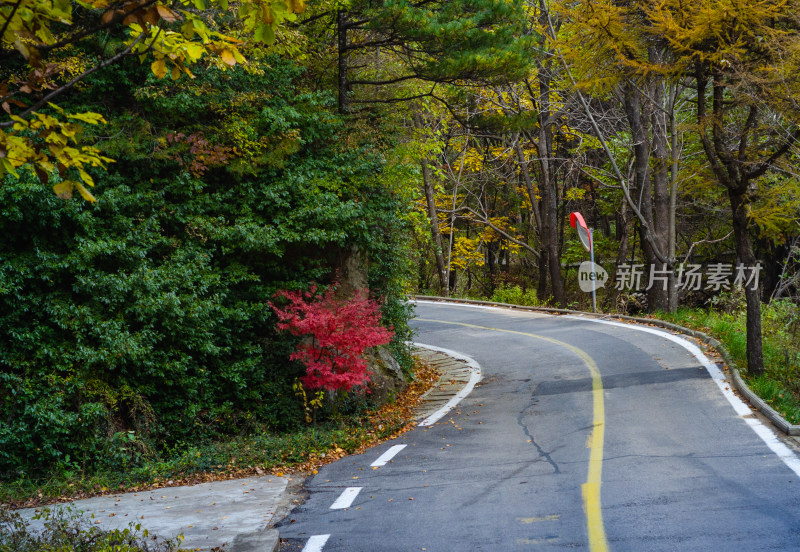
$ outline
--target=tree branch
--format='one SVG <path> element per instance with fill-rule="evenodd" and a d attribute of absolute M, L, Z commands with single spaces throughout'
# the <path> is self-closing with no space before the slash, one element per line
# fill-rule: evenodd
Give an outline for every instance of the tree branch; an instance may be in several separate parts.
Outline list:
<path fill-rule="evenodd" d="M 382 81 L 362 80 L 351 80 L 349 84 L 353 85 L 357 84 L 362 85 L 386 85 L 404 81 L 418 78 L 417 75 L 408 75 L 404 76 L 391 79 Z"/>
<path fill-rule="evenodd" d="M 770 155 L 767 159 L 756 165 L 754 169 L 745 172 L 745 176 L 749 179 L 757 178 L 763 175 L 777 159 L 781 157 L 795 144 L 800 140 L 800 128 L 796 128 L 789 137 L 789 139 Z"/>
<path fill-rule="evenodd" d="M 446 210 L 440 209 L 440 212 L 445 213 L 450 213 L 461 219 L 474 221 L 487 226 L 503 236 L 510 241 L 522 247 L 533 254 L 536 258 L 540 258 L 540 252 L 536 250 L 526 243 L 519 240 L 510 235 L 501 228 L 491 222 L 469 207 L 462 207 L 454 210 Z M 467 211 L 479 219 L 474 218 L 457 214 L 459 211 Z"/>
<path fill-rule="evenodd" d="M 383 104 L 396 103 L 405 101 L 409 101 L 426 97 L 434 97 L 430 91 L 429 93 L 424 93 L 412 96 L 398 98 L 380 99 L 351 100 L 351 103 L 371 104 L 376 103 Z"/>
<path fill-rule="evenodd" d="M 369 42 L 352 43 L 343 48 L 343 51 L 347 51 L 356 50 L 377 46 L 396 46 L 401 45 L 400 39 L 391 36 L 385 39 L 369 41 Z"/>
<path fill-rule="evenodd" d="M 0 39 L 4 36 L 7 30 L 10 23 L 21 4 L 23 0 L 16 0 L 18 1 L 14 4 L 10 13 L 6 19 L 0 32 Z M 0 50 L 2 47 L 2 42 L 0 42 Z"/>
<path fill-rule="evenodd" d="M 22 119 L 39 109 L 52 99 L 69 89 L 88 76 L 116 62 L 130 53 L 135 45 L 146 35 L 142 32 L 126 49 L 108 59 L 94 67 L 77 76 L 67 83 L 43 97 L 37 102 L 19 115 Z M 0 128 L 7 128 L 14 125 L 14 121 L 5 121 L 0 124 Z"/>
<path fill-rule="evenodd" d="M 710 164 L 713 172 L 722 185 L 731 190 L 732 187 L 728 173 L 723 168 L 705 129 L 707 117 L 706 102 L 706 90 L 708 82 L 708 78 L 701 62 L 697 62 L 695 69 L 695 79 L 697 95 L 697 120 L 699 124 L 698 134 L 700 138 L 703 149 Z"/>
<path fill-rule="evenodd" d="M 713 239 L 705 239 L 692 243 L 684 259 L 682 264 L 684 264 L 688 261 L 695 246 L 702 244 L 712 244 L 721 242 L 725 240 L 730 237 L 733 232 L 731 229 L 726 235 L 721 238 L 712 240 Z"/>

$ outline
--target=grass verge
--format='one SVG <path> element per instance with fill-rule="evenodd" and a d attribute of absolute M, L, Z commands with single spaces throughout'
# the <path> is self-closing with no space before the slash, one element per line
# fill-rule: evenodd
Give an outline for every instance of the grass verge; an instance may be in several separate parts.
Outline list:
<path fill-rule="evenodd" d="M 210 481 L 269 474 L 281 476 L 292 473 L 315 473 L 319 467 L 349 454 L 360 452 L 370 446 L 392 438 L 414 427 L 414 411 L 422 395 L 438 380 L 438 373 L 426 364 L 415 361 L 415 381 L 392 401 L 381 408 L 288 433 L 258 432 L 200 445 L 187 445 L 158 461 L 152 460 L 126 470 L 97 473 L 91 475 L 67 472 L 50 474 L 49 479 L 35 481 L 24 477 L 11 481 L 0 481 L 0 502 L 14 508 L 31 507 L 121 492 L 135 492 L 157 488 L 201 483 Z"/>

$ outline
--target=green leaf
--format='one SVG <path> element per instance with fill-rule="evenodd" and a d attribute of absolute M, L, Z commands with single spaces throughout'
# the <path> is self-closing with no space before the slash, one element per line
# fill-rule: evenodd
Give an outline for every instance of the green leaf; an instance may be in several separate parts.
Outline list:
<path fill-rule="evenodd" d="M 271 25 L 263 24 L 256 27 L 254 34 L 254 39 L 259 42 L 269 44 L 273 43 L 275 39 L 275 35 Z"/>

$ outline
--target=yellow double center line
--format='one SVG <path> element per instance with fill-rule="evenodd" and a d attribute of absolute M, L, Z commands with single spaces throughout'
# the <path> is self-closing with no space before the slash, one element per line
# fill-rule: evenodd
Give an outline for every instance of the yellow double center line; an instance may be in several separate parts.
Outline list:
<path fill-rule="evenodd" d="M 601 374 L 595 362 L 586 352 L 572 345 L 559 340 L 548 337 L 530 333 L 464 323 L 430 319 L 416 318 L 420 321 L 446 324 L 519 335 L 541 340 L 566 348 L 579 357 L 587 367 L 591 375 L 592 381 L 593 409 L 593 430 L 587 442 L 590 452 L 588 471 L 586 483 L 582 487 L 583 504 L 587 522 L 587 528 L 590 548 L 591 552 L 604 552 L 609 549 L 602 518 L 601 498 L 602 463 L 603 459 L 605 416 L 603 389 Z"/>

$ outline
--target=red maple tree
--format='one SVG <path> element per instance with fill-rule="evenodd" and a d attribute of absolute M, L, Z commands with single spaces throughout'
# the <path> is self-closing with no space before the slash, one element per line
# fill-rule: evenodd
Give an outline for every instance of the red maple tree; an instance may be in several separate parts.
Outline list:
<path fill-rule="evenodd" d="M 321 294 L 317 294 L 317 286 L 312 284 L 308 291 L 277 291 L 275 298 L 281 297 L 289 302 L 282 308 L 269 301 L 270 306 L 279 317 L 278 329 L 288 331 L 293 335 L 308 337 L 299 343 L 295 352 L 290 356 L 290 360 L 298 360 L 306 366 L 306 375 L 301 378 L 302 385 L 310 389 L 322 388 L 330 391 L 342 389 L 348 391 L 356 386 L 368 383 L 371 374 L 362 355 L 367 348 L 385 344 L 391 340 L 393 331 L 382 326 L 378 303 L 368 298 L 366 291 L 362 290 L 350 299 L 335 298 L 336 283 Z"/>

